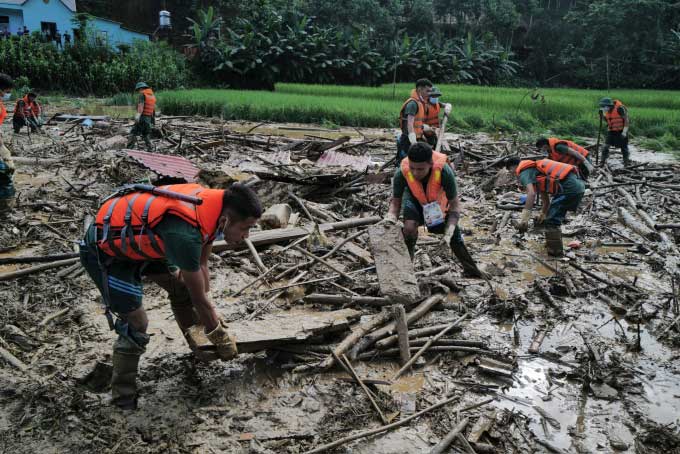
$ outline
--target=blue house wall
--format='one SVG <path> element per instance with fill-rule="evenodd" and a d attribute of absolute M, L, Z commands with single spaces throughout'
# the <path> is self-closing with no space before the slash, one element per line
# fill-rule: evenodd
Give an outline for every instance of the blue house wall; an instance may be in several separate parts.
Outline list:
<path fill-rule="evenodd" d="M 41 30 L 41 22 L 49 22 L 56 23 L 57 30 L 62 34 L 67 30 L 71 35 L 74 25 L 71 21 L 74 15 L 60 0 L 49 0 L 48 4 L 42 0 L 29 0 L 22 5 L 23 9 L 23 22 L 30 32 Z"/>
<path fill-rule="evenodd" d="M 110 45 L 115 47 L 120 44 L 131 44 L 136 40 L 149 40 L 149 36 L 144 34 L 129 30 L 122 27 L 120 23 L 102 18 L 96 17 L 91 20 L 92 28 L 96 29 L 98 37 L 106 36 L 106 42 Z"/>

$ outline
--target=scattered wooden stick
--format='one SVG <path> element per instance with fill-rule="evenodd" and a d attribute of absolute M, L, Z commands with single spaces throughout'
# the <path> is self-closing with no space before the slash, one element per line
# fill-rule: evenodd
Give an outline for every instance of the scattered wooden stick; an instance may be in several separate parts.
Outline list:
<path fill-rule="evenodd" d="M 303 248 L 299 246 L 295 246 L 293 249 L 299 252 L 317 262 L 325 266 L 335 272 L 339 274 L 346 279 L 353 282 L 355 278 L 353 278 L 343 271 L 339 269 L 325 260 L 321 258 L 316 256 L 310 252 Z"/>
<path fill-rule="evenodd" d="M 406 321 L 406 313 L 403 305 L 399 304 L 391 306 L 391 309 L 397 331 L 400 354 L 401 362 L 402 365 L 408 363 L 411 358 L 409 345 L 408 328 Z"/>
<path fill-rule="evenodd" d="M 430 348 L 432 344 L 451 330 L 460 324 L 464 320 L 468 317 L 469 313 L 465 313 L 455 321 L 442 330 L 436 335 L 429 340 L 403 367 L 393 376 L 392 381 L 397 380 L 403 373 L 407 371 L 418 358 Z"/>
<path fill-rule="evenodd" d="M 374 429 L 361 432 L 318 447 L 304 453 L 305 454 L 316 454 L 352 441 L 363 438 L 383 432 L 405 425 L 411 421 L 423 415 L 446 405 L 458 399 L 458 397 L 452 397 L 446 399 L 397 422 Z M 476 404 L 457 410 L 458 413 L 469 411 L 487 404 L 494 400 L 490 398 Z"/>
<path fill-rule="evenodd" d="M 258 277 L 238 290 L 233 296 L 235 297 L 240 295 L 241 293 L 255 284 L 261 281 L 266 277 L 273 271 L 278 268 L 279 264 L 276 264 L 263 273 Z"/>
<path fill-rule="evenodd" d="M 359 384 L 368 397 L 372 405 L 378 413 L 384 425 L 389 422 L 380 408 L 373 398 L 370 392 L 364 383 L 358 375 L 352 366 L 350 362 L 344 354 L 342 355 L 342 359 L 332 351 L 331 353 L 335 359 L 339 364 L 343 365 L 343 359 L 347 370 L 354 378 Z"/>
<path fill-rule="evenodd" d="M 446 452 L 448 447 L 450 446 L 460 433 L 464 430 L 470 420 L 466 417 L 461 420 L 430 452 L 430 454 L 442 454 Z"/>
<path fill-rule="evenodd" d="M 53 262 L 58 260 L 62 260 L 72 258 L 79 257 L 79 253 L 65 253 L 61 254 L 57 254 L 42 256 L 14 257 L 8 257 L 0 258 L 0 265 L 9 264 L 38 263 L 45 262 Z"/>
<path fill-rule="evenodd" d="M 72 265 L 80 260 L 78 258 L 72 258 L 44 264 L 28 268 L 11 272 L 0 274 L 0 281 L 10 280 L 43 271 L 59 267 Z"/>
<path fill-rule="evenodd" d="M 256 264 L 260 270 L 260 271 L 264 273 L 268 271 L 268 269 L 264 264 L 255 247 L 249 238 L 245 238 L 244 241 L 252 255 L 254 259 Z"/>
<path fill-rule="evenodd" d="M 45 317 L 42 321 L 38 323 L 38 327 L 43 327 L 53 320 L 64 315 L 70 311 L 71 310 L 70 306 L 60 310 Z"/>
<path fill-rule="evenodd" d="M 25 372 L 28 370 L 28 366 L 17 358 L 11 353 L 0 345 L 0 356 L 8 363 L 20 371 Z"/>

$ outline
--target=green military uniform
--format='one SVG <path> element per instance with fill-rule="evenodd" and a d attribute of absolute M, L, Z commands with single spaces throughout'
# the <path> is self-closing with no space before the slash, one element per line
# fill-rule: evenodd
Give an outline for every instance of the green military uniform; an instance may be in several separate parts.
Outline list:
<path fill-rule="evenodd" d="M 576 211 L 579 205 L 585 191 L 585 184 L 576 174 L 570 173 L 566 178 L 560 182 L 560 189 L 558 193 L 553 195 L 551 201 L 550 208 L 545 220 L 546 225 L 559 226 L 564 222 L 567 211 Z M 524 187 L 530 184 L 536 185 L 539 173 L 536 168 L 528 168 L 521 172 L 519 176 L 520 184 Z"/>
<path fill-rule="evenodd" d="M 136 143 L 136 137 L 141 135 L 149 151 L 153 151 L 153 146 L 150 139 L 150 136 L 155 120 L 153 116 L 141 115 L 138 121 L 136 122 L 131 131 L 131 135 L 127 147 L 132 148 Z M 142 93 L 139 98 L 138 103 L 143 105 L 145 102 L 145 97 Z"/>

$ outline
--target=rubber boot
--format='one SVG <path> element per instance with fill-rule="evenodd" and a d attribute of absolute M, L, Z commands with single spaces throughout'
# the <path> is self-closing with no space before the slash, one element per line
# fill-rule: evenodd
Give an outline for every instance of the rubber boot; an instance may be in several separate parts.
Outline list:
<path fill-rule="evenodd" d="M 548 226 L 545 231 L 546 247 L 547 254 L 554 257 L 559 257 L 563 256 L 563 245 L 561 228 L 558 226 Z"/>
<path fill-rule="evenodd" d="M 486 278 L 486 276 L 477 266 L 470 254 L 464 243 L 457 242 L 455 243 L 451 242 L 451 247 L 452 251 L 463 267 L 464 275 L 470 277 Z"/>
<path fill-rule="evenodd" d="M 137 410 L 138 398 L 136 379 L 137 378 L 138 366 L 141 354 L 125 353 L 114 349 L 113 356 L 113 370 L 111 383 L 112 399 L 112 404 L 123 410 Z"/>
<path fill-rule="evenodd" d="M 417 241 L 417 237 L 405 237 L 404 239 L 411 261 L 413 262 L 415 255 L 415 249 Z"/>
<path fill-rule="evenodd" d="M 128 142 L 126 146 L 127 149 L 131 149 L 136 145 L 137 139 L 136 135 L 132 134 L 129 138 Z"/>
<path fill-rule="evenodd" d="M 604 167 L 609 156 L 609 146 L 605 146 L 602 150 L 602 156 L 600 160 L 599 166 L 602 167 Z"/>
<path fill-rule="evenodd" d="M 152 152 L 154 152 L 154 148 L 152 143 L 148 135 L 142 136 L 147 148 L 147 151 Z"/>

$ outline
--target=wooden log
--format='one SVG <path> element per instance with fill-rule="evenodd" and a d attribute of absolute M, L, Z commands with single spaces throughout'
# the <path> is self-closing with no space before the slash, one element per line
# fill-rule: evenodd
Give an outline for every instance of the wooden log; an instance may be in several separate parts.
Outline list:
<path fill-rule="evenodd" d="M 56 275 L 57 278 L 60 279 L 68 275 L 74 271 L 78 268 L 81 267 L 81 263 L 78 261 L 72 265 L 67 268 L 60 270 Z"/>
<path fill-rule="evenodd" d="M 396 327 L 394 323 L 392 323 L 366 336 L 352 349 L 350 357 L 355 359 L 358 354 L 367 349 L 377 342 L 379 340 L 391 335 L 396 334 Z M 407 314 L 407 324 L 410 325 L 421 318 L 428 313 L 433 306 L 443 301 L 444 296 L 440 294 L 435 294 L 423 300 L 420 304 Z"/>
<path fill-rule="evenodd" d="M 398 304 L 391 307 L 394 322 L 396 326 L 399 346 L 401 362 L 402 365 L 406 364 L 411 358 L 409 347 L 408 327 L 406 321 L 406 313 L 403 305 Z"/>
<path fill-rule="evenodd" d="M 12 366 L 21 371 L 25 372 L 29 369 L 24 363 L 17 358 L 10 352 L 1 346 L 0 347 L 0 357 Z"/>
<path fill-rule="evenodd" d="M 641 222 L 636 219 L 626 208 L 622 207 L 618 207 L 618 220 L 625 226 L 629 228 L 642 237 L 650 240 L 655 241 L 658 239 L 658 233 L 650 229 L 645 225 Z"/>
<path fill-rule="evenodd" d="M 287 228 L 292 211 L 291 207 L 287 204 L 277 204 L 269 207 L 263 214 L 259 222 L 263 229 L 268 229 Z"/>
<path fill-rule="evenodd" d="M 411 259 L 403 237 L 402 229 L 394 224 L 383 223 L 369 227 L 369 236 L 371 249 L 375 262 L 381 293 L 392 300 L 396 304 L 409 304 L 420 299 L 420 292 Z"/>
<path fill-rule="evenodd" d="M 258 267 L 262 273 L 268 272 L 268 268 L 264 264 L 255 247 L 249 238 L 245 238 L 244 241 L 252 255 L 255 262 Z"/>
<path fill-rule="evenodd" d="M 496 352 L 491 350 L 474 347 L 450 345 L 434 345 L 439 341 L 436 341 L 428 347 L 427 351 L 432 353 L 455 352 L 463 352 L 469 354 L 480 354 L 484 355 L 497 356 Z M 359 360 L 370 360 L 376 357 L 392 357 L 400 355 L 400 349 L 396 348 L 384 350 L 373 350 L 362 353 L 356 358 Z M 410 347 L 410 352 L 414 355 L 418 353 L 426 344 L 419 347 L 417 346 Z"/>
<path fill-rule="evenodd" d="M 455 396 L 443 400 L 412 415 L 394 423 L 377 428 L 365 431 L 349 436 L 340 439 L 305 452 L 304 454 L 315 454 L 326 451 L 332 448 L 342 445 L 351 441 L 363 438 L 393 429 L 394 428 L 400 427 L 421 416 L 455 401 L 459 398 Z M 455 411 L 461 413 L 475 409 L 494 401 L 490 398 L 483 401 Z"/>
<path fill-rule="evenodd" d="M 470 420 L 466 417 L 461 420 L 430 452 L 430 454 L 442 454 L 447 452 L 448 448 L 455 440 L 460 433 L 464 430 Z"/>
<path fill-rule="evenodd" d="M 250 235 L 249 239 L 255 247 L 263 246 L 297 239 L 311 233 L 314 228 L 308 228 L 296 227 L 298 228 L 274 229 L 265 231 L 255 232 Z M 318 225 L 321 232 L 344 230 L 357 227 L 374 224 L 382 219 L 378 216 L 372 216 L 363 218 L 355 218 L 343 221 Z M 242 248 L 244 245 L 228 245 L 224 240 L 213 242 L 213 252 L 221 252 L 226 250 Z"/>
<path fill-rule="evenodd" d="M 25 276 L 39 272 L 59 267 L 72 265 L 78 261 L 79 261 L 79 258 L 72 258 L 44 264 L 28 268 L 11 272 L 0 274 L 0 281 L 4 281 L 13 279 Z"/>
<path fill-rule="evenodd" d="M 381 313 L 374 316 L 369 320 L 352 331 L 334 350 L 335 355 L 339 356 L 345 353 L 361 339 L 366 334 L 390 321 L 391 315 L 389 311 L 384 310 Z M 324 361 L 319 364 L 318 368 L 322 370 L 326 370 L 332 367 L 335 360 L 333 355 L 329 355 Z"/>
<path fill-rule="evenodd" d="M 465 313 L 455 321 L 442 330 L 436 335 L 429 340 L 424 346 L 420 348 L 416 354 L 404 365 L 402 367 L 394 376 L 392 380 L 393 381 L 397 379 L 405 372 L 406 372 L 417 359 L 430 348 L 433 343 L 457 326 L 464 320 L 468 317 L 469 313 Z M 451 347 L 454 348 L 466 348 L 464 347 Z"/>
<path fill-rule="evenodd" d="M 535 354 L 539 352 L 541 344 L 545 338 L 547 331 L 544 329 L 539 329 L 536 333 L 528 350 L 528 353 Z"/>
<path fill-rule="evenodd" d="M 439 332 L 447 326 L 447 324 L 439 324 L 437 325 L 431 326 L 423 328 L 409 330 L 409 339 L 413 340 L 428 336 L 435 334 Z M 397 344 L 398 340 L 398 335 L 394 335 L 385 338 L 375 343 L 376 348 L 383 350 L 391 347 Z M 462 327 L 458 327 L 452 331 L 458 331 L 462 330 Z"/>
<path fill-rule="evenodd" d="M 672 223 L 670 224 L 654 224 L 654 228 L 657 230 L 672 229 L 680 229 L 680 223 Z"/>
<path fill-rule="evenodd" d="M 351 296 L 332 294 L 320 294 L 316 293 L 305 296 L 302 300 L 306 303 L 328 304 L 335 305 L 356 305 L 385 306 L 392 304 L 387 298 L 379 297 Z"/>
<path fill-rule="evenodd" d="M 37 263 L 46 262 L 52 262 L 72 258 L 79 257 L 79 253 L 69 253 L 57 254 L 42 256 L 32 256 L 10 257 L 6 257 L 0 258 L 0 265 L 9 264 Z"/>
<path fill-rule="evenodd" d="M 495 409 L 490 416 L 485 414 L 480 417 L 474 425 L 471 430 L 468 439 L 471 443 L 477 444 L 481 438 L 484 433 L 489 431 L 495 422 L 496 414 Z"/>

